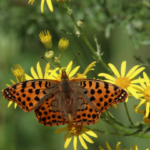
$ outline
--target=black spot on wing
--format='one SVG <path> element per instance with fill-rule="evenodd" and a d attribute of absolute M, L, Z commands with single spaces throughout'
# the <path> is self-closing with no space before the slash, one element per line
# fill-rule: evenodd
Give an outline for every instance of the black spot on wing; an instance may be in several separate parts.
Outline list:
<path fill-rule="evenodd" d="M 108 85 L 109 87 L 108 83 L 104 82 L 105 85 L 104 86 L 105 89 L 108 89 Z"/>
<path fill-rule="evenodd" d="M 32 82 L 31 86 L 34 88 L 35 88 L 35 82 Z"/>
<path fill-rule="evenodd" d="M 93 86 L 92 85 L 92 81 L 89 81 L 89 87 Z"/>

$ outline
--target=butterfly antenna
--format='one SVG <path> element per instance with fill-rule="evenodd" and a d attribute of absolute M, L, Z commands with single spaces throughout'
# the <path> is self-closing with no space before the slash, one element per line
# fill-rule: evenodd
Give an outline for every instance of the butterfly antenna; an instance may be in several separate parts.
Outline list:
<path fill-rule="evenodd" d="M 42 55 L 41 57 L 45 62 L 50 64 Z M 52 65 L 50 66 L 54 69 L 55 69 Z"/>
<path fill-rule="evenodd" d="M 74 60 L 73 61 L 72 65 L 73 65 L 77 58 L 80 54 L 80 52 L 78 52 L 78 53 Z M 70 70 L 72 66 L 69 66 L 71 67 L 67 70 Z M 66 73 L 67 73 L 67 72 L 66 71 Z"/>
<path fill-rule="evenodd" d="M 80 52 L 78 52 L 78 53 L 74 60 L 73 59 L 73 64 L 75 62 L 77 58 L 80 54 Z"/>

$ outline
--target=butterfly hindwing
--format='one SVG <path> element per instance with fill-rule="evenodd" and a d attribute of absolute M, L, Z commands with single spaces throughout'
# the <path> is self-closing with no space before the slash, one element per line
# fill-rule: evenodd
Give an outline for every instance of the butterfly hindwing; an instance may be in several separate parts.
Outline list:
<path fill-rule="evenodd" d="M 59 99 L 56 99 L 57 96 L 55 96 L 56 94 L 54 93 L 48 98 L 34 111 L 37 118 L 39 122 L 40 123 L 45 125 L 46 126 L 63 125 L 69 123 L 68 118 L 63 115 L 61 110 L 60 109 L 59 103 Z"/>
<path fill-rule="evenodd" d="M 84 98 L 80 95 L 78 99 L 77 100 L 77 109 L 76 116 L 73 117 L 73 123 L 76 125 L 88 125 L 93 124 L 98 121 L 99 117 L 100 117 L 100 113 L 96 110 L 90 105 L 88 103 Z"/>
<path fill-rule="evenodd" d="M 55 91 L 56 83 L 58 82 L 55 82 L 43 79 L 38 79 L 34 80 L 24 81 L 10 86 L 3 90 L 3 94 L 5 98 L 16 103 L 24 110 L 27 112 L 28 112 L 38 107 L 46 98 L 50 96 L 49 94 L 51 94 L 54 89 Z"/>

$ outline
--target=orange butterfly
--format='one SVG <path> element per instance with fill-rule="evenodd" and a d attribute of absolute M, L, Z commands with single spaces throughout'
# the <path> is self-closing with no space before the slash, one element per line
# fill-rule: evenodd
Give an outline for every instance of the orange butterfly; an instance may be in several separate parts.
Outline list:
<path fill-rule="evenodd" d="M 67 75 L 65 71 L 62 70 L 61 81 L 55 80 L 43 79 L 39 79 L 24 81 L 10 86 L 3 90 L 3 94 L 5 98 L 16 103 L 25 111 L 28 112 L 34 110 L 36 116 L 39 122 L 40 123 L 49 126 L 68 124 L 70 120 L 75 125 L 89 125 L 93 124 L 98 121 L 101 113 L 109 109 L 112 105 L 123 101 L 127 98 L 128 94 L 125 90 L 117 86 L 103 81 L 92 79 L 73 79 L 69 80 Z"/>

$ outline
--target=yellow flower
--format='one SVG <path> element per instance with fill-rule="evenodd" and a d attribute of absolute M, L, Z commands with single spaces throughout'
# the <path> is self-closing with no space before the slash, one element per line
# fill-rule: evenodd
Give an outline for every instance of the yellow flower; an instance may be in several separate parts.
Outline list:
<path fill-rule="evenodd" d="M 150 111 L 149 109 L 149 113 L 147 117 L 146 116 L 146 110 L 144 110 L 136 109 L 137 105 L 134 105 L 134 109 L 136 113 L 140 114 L 144 114 L 143 121 L 145 122 L 143 123 L 150 124 Z"/>
<path fill-rule="evenodd" d="M 137 92 L 142 88 L 134 83 L 139 83 L 139 79 L 135 79 L 135 78 L 139 73 L 145 69 L 145 67 L 141 67 L 139 68 L 138 69 L 139 65 L 137 65 L 130 69 L 126 75 L 125 77 L 126 69 L 126 61 L 123 61 L 121 65 L 121 75 L 118 71 L 114 65 L 109 63 L 108 65 L 111 69 L 115 75 L 116 77 L 116 78 L 108 74 L 104 73 L 101 73 L 97 75 L 99 76 L 103 76 L 108 80 L 104 80 L 104 81 L 109 82 L 113 84 L 115 84 L 120 87 L 126 90 L 129 94 L 133 95 L 137 100 L 139 97 L 137 93 Z M 126 100 L 127 103 L 128 99 L 128 97 Z"/>
<path fill-rule="evenodd" d="M 139 107 L 143 104 L 146 106 L 146 112 L 145 117 L 146 119 L 149 115 L 150 111 L 150 81 L 146 73 L 144 71 L 143 74 L 143 78 L 144 76 L 144 82 L 141 78 L 139 76 L 140 85 L 141 83 L 142 88 L 139 94 L 140 100 L 141 100 L 139 104 L 135 109 L 136 113 L 137 112 Z M 145 80 L 146 85 L 145 83 L 144 85 L 144 83 Z"/>
<path fill-rule="evenodd" d="M 13 66 L 15 67 L 13 68 L 11 68 L 12 73 L 13 73 L 16 78 L 17 82 L 24 81 L 25 79 L 25 74 L 23 68 L 18 64 Z M 9 102 L 7 107 L 9 108 L 12 103 L 14 102 L 11 101 Z M 15 102 L 14 107 L 16 110 L 17 105 Z M 12 80 L 11 79 L 12 84 L 14 84 L 16 83 Z M 7 84 L 5 85 L 9 87 L 11 85 Z"/>
<path fill-rule="evenodd" d="M 61 74 L 63 69 L 65 69 L 68 76 L 69 80 L 73 79 L 88 78 L 86 76 L 87 72 L 91 71 L 89 70 L 93 70 L 95 69 L 91 67 L 95 66 L 96 62 L 97 61 L 92 62 L 85 70 L 83 74 L 77 74 L 77 76 L 73 77 L 77 72 L 79 70 L 80 66 L 75 67 L 71 72 L 73 61 L 70 61 L 68 65 L 66 66 L 68 67 L 62 67 L 60 70 L 58 69 L 60 68 L 53 69 L 55 70 L 51 70 L 48 72 L 52 73 L 49 75 L 53 76 L 54 81 L 55 80 L 57 80 L 61 81 Z M 56 72 L 57 71 L 58 71 L 59 70 L 59 73 L 58 75 Z"/>
<path fill-rule="evenodd" d="M 77 150 L 77 138 L 79 138 L 79 140 L 84 149 L 88 149 L 87 144 L 86 146 L 85 140 L 90 143 L 94 143 L 94 141 L 90 139 L 88 135 L 92 136 L 96 138 L 97 138 L 97 136 L 94 132 L 87 128 L 81 125 L 73 125 L 73 124 L 71 121 L 68 125 L 68 126 L 61 128 L 56 130 L 55 133 L 60 133 L 66 131 L 67 131 L 64 137 L 64 142 L 65 140 L 64 146 L 65 150 L 67 148 L 73 138 L 73 144 L 74 150 Z"/>
<path fill-rule="evenodd" d="M 53 12 L 53 8 L 51 0 L 46 0 L 47 2 L 47 4 L 51 12 Z M 43 14 L 44 10 L 44 4 L 45 0 L 41 0 L 41 11 Z M 35 0 L 29 0 L 28 3 L 29 4 L 33 5 L 31 4 L 33 4 Z"/>
<path fill-rule="evenodd" d="M 68 48 L 69 44 L 69 40 L 65 39 L 67 38 L 64 38 L 60 39 L 60 40 L 58 44 L 58 47 L 61 53 L 62 52 L 64 51 Z"/>
<path fill-rule="evenodd" d="M 107 141 L 106 142 L 106 146 L 107 150 L 112 150 L 112 149 L 109 145 Z M 116 146 L 116 150 L 120 150 L 119 149 L 121 142 L 118 142 Z M 137 145 L 134 145 L 134 150 L 138 150 L 138 149 Z M 100 150 L 104 150 L 100 145 L 99 148 Z M 148 148 L 145 150 L 150 150 Z M 129 149 L 132 150 L 132 147 Z M 124 149 L 122 150 L 126 150 L 128 149 Z M 114 150 L 114 149 L 113 148 L 113 150 Z"/>
<path fill-rule="evenodd" d="M 52 44 L 53 46 L 52 41 L 52 37 L 47 29 L 47 33 L 44 29 L 44 31 L 40 32 L 39 36 L 41 41 L 44 45 L 46 49 L 50 49 L 51 51 L 52 48 Z"/>

